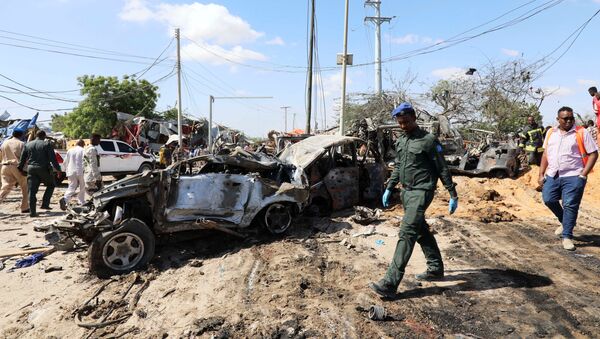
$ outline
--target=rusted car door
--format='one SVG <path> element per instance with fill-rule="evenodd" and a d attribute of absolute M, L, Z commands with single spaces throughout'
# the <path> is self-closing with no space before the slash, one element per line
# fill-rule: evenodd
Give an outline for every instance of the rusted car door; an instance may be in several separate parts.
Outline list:
<path fill-rule="evenodd" d="M 190 176 L 180 176 L 175 184 L 176 189 L 171 190 L 166 215 L 167 221 L 175 221 L 194 220 L 200 218 L 216 218 L 235 223 L 239 223 L 243 217 L 249 196 L 254 183 L 245 175 L 214 173 L 209 173 Z"/>
<path fill-rule="evenodd" d="M 355 144 L 351 142 L 339 147 L 332 147 L 329 151 L 332 161 L 332 167 L 326 175 L 324 179 L 324 183 L 331 198 L 331 206 L 333 210 L 338 210 L 353 206 L 359 203 L 360 196 L 359 189 L 359 169 L 357 165 Z"/>

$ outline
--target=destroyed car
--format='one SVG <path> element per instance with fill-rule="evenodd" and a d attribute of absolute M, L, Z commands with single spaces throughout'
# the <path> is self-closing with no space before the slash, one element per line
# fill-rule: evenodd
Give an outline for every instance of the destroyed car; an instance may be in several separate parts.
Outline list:
<path fill-rule="evenodd" d="M 302 170 L 273 157 L 258 153 L 252 154 L 239 149 L 228 155 L 205 155 L 178 162 L 162 170 L 147 171 L 116 182 L 95 193 L 85 205 L 69 209 L 68 215 L 49 226 L 47 238 L 60 243 L 75 235 L 89 244 L 88 257 L 91 271 L 101 276 L 125 273 L 145 266 L 153 258 L 156 236 L 191 230 L 212 229 L 241 236 L 240 232 L 258 223 L 274 234 L 284 233 L 292 223 L 294 217 L 302 211 L 308 202 L 309 190 L 307 179 Z"/>
<path fill-rule="evenodd" d="M 487 138 L 465 152 L 463 156 L 450 159 L 446 158 L 446 161 L 451 172 L 456 174 L 478 176 L 486 176 L 499 178 L 516 177 L 520 166 L 518 158 L 518 148 L 516 144 L 513 140 L 503 141 L 494 140 Z"/>
<path fill-rule="evenodd" d="M 386 167 L 378 153 L 368 146 L 366 142 L 359 138 L 334 135 L 315 135 L 290 145 L 279 154 L 279 159 L 285 163 L 291 163 L 304 170 L 310 186 L 310 211 L 319 214 L 325 214 L 333 210 L 338 210 L 350 207 L 363 202 L 378 202 L 384 190 L 384 182 L 386 178 Z"/>

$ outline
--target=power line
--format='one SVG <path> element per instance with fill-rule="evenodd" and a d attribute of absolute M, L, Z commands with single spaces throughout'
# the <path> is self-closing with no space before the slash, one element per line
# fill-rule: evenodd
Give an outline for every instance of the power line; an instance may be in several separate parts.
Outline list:
<path fill-rule="evenodd" d="M 46 112 L 66 111 L 69 111 L 74 109 L 74 107 L 70 108 L 52 109 L 41 109 L 29 106 L 21 103 L 17 101 L 3 95 L 0 95 L 0 97 L 5 99 L 18 105 L 35 111 Z"/>
<path fill-rule="evenodd" d="M 24 34 L 0 29 L 0 32 L 20 36 L 51 42 L 60 44 L 68 46 L 72 46 L 82 48 L 89 51 L 94 51 L 98 53 L 120 56 L 135 58 L 152 60 L 153 58 L 149 57 L 130 54 L 109 50 L 101 49 L 93 47 L 90 47 L 78 44 L 69 43 L 61 41 L 44 38 L 31 35 Z M 45 44 L 43 43 L 20 39 L 14 38 L 6 37 L 4 38 L 20 41 L 28 42 L 43 45 L 51 46 L 66 49 L 68 48 L 54 45 Z M 72 49 L 75 50 L 82 50 L 80 49 Z"/>
<path fill-rule="evenodd" d="M 0 45 L 2 45 L 19 48 L 26 49 L 41 51 L 50 53 L 66 55 L 81 57 L 93 59 L 112 61 L 127 63 L 130 63 L 148 65 L 152 63 L 129 60 L 114 58 L 103 57 L 67 52 L 55 50 L 26 46 L 14 44 L 4 43 L 0 42 Z"/>
<path fill-rule="evenodd" d="M 600 14 L 600 10 L 598 10 L 588 19 L 574 31 L 553 50 L 543 58 L 539 60 L 541 61 L 547 58 L 556 52 L 570 39 L 574 36 L 574 37 L 570 43 L 564 51 L 550 64 L 541 71 L 533 80 L 538 80 L 546 72 L 558 62 L 570 49 L 578 39 L 581 34 L 585 29 L 590 22 L 599 14 Z"/>

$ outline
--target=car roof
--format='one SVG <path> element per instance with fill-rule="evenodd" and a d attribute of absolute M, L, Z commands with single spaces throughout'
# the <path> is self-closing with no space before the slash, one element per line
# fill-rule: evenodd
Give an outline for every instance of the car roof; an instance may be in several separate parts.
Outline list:
<path fill-rule="evenodd" d="M 309 166 L 330 148 L 334 146 L 339 146 L 356 142 L 365 142 L 359 138 L 335 135 L 315 135 L 291 145 L 287 148 L 279 155 L 279 159 L 284 162 L 295 165 L 297 167 L 301 167 L 305 168 Z"/>

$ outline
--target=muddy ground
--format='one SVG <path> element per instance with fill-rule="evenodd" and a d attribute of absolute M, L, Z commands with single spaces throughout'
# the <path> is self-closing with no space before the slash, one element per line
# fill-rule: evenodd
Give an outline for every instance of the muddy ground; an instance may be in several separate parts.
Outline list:
<path fill-rule="evenodd" d="M 381 337 L 595 337 L 600 336 L 600 209 L 600 174 L 594 173 L 590 179 L 575 233 L 576 252 L 565 252 L 553 232 L 558 224 L 543 205 L 535 186 L 536 169 L 518 179 L 488 179 L 457 177 L 460 199 L 458 212 L 452 216 L 447 215 L 447 193 L 440 191 L 428 213 L 429 223 L 435 231 L 446 264 L 446 280 L 418 283 L 412 276 L 425 268 L 423 255 L 417 245 L 396 299 L 383 301 L 369 293 L 366 284 L 382 276 L 391 258 L 397 238 L 397 227 L 403 211 L 397 206 L 384 212 L 372 235 L 352 237 L 370 227 L 352 223 L 349 210 L 327 218 L 301 218 L 286 237 L 257 234 L 243 240 L 219 233 L 185 234 L 193 240 L 163 239 L 148 270 L 103 280 L 87 273 L 87 249 L 53 253 L 34 266 L 10 271 L 18 257 L 9 257 L 0 273 L 0 338 L 69 338 L 124 337 L 149 338 L 228 337 L 271 338 L 334 337 L 364 338 Z M 18 250 L 24 246 L 41 246 L 45 241 L 42 234 L 33 231 L 33 225 L 61 216 L 57 202 L 63 187 L 55 193 L 54 210 L 33 219 L 18 213 L 18 192 L 14 191 L 0 208 L 0 254 Z M 388 315 L 384 321 L 369 321 L 366 310 L 373 304 L 384 305 Z M 108 325 L 96 329 L 84 327 L 104 322 Z M 60 266 L 63 270 L 44 272 L 51 266 Z"/>

